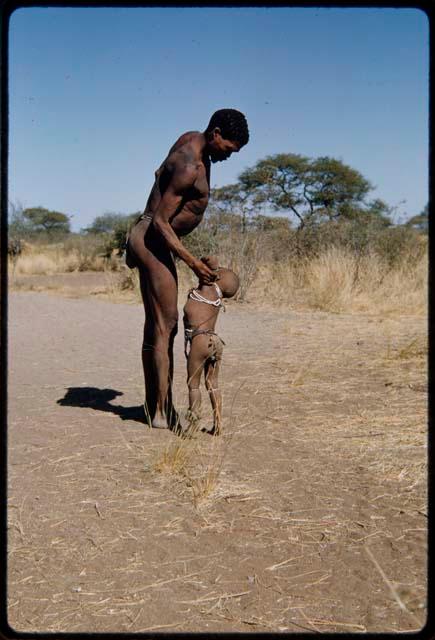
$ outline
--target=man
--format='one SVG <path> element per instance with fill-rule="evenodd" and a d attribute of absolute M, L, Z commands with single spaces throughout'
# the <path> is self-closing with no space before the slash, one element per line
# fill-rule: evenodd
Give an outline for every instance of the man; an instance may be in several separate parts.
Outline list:
<path fill-rule="evenodd" d="M 177 277 L 174 256 L 178 256 L 192 269 L 202 283 L 208 284 L 216 280 L 216 274 L 203 262 L 194 257 L 183 245 L 179 238 L 192 232 L 202 220 L 208 201 L 210 189 L 210 163 L 226 160 L 231 154 L 239 151 L 249 141 L 249 132 L 245 116 L 235 109 L 223 109 L 214 113 L 205 132 L 188 132 L 182 135 L 170 149 L 168 155 L 155 174 L 155 182 L 143 213 L 137 221 L 130 233 L 127 245 L 127 265 L 139 268 L 141 291 L 145 313 L 145 321 L 142 350 L 142 358 L 145 381 L 145 410 L 147 421 L 155 428 L 166 428 L 176 425 L 178 418 L 172 405 L 173 347 L 178 321 L 177 298 Z"/>

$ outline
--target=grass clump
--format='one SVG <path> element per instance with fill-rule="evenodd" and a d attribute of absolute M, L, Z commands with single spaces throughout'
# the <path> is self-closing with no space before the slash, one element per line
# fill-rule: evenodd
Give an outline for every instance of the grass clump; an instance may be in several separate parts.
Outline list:
<path fill-rule="evenodd" d="M 194 504 L 197 505 L 212 495 L 218 484 L 228 443 L 228 436 L 213 436 L 210 442 L 210 436 L 206 435 L 203 440 L 200 436 L 200 421 L 192 421 L 186 431 L 179 434 L 175 441 L 166 446 L 159 454 L 152 467 L 155 472 L 179 477 L 183 482 L 186 488 L 190 491 Z"/>

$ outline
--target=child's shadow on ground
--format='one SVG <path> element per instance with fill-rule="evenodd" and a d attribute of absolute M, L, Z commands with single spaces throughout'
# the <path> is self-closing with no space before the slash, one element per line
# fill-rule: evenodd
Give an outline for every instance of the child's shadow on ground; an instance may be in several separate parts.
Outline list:
<path fill-rule="evenodd" d="M 137 406 L 125 407 L 118 405 L 111 405 L 110 401 L 124 393 L 111 389 L 101 389 L 93 387 L 69 387 L 64 397 L 57 400 L 57 404 L 64 406 L 86 407 L 105 412 L 110 412 L 118 416 L 123 420 L 135 420 L 143 424 L 146 422 L 144 409 L 142 405 Z"/>

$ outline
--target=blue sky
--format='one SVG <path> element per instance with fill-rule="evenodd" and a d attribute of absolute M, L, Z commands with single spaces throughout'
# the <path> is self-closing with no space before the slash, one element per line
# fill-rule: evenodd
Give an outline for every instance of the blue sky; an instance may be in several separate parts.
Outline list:
<path fill-rule="evenodd" d="M 416 9 L 216 8 L 40 8 L 21 8 L 11 15 L 9 34 L 9 200 L 27 207 L 40 206 L 70 214 L 73 231 L 89 225 L 96 216 L 108 212 L 130 213 L 144 208 L 155 171 L 178 136 L 187 130 L 204 130 L 212 113 L 218 108 L 237 108 L 247 115 L 251 136 L 249 144 L 229 160 L 212 166 L 212 187 L 234 182 L 241 171 L 267 155 L 289 152 L 315 157 L 326 155 L 338 158 L 361 172 L 376 188 L 371 195 L 397 207 L 396 220 L 403 220 L 420 212 L 428 200 L 428 118 L 429 30 L 426 14 Z"/>

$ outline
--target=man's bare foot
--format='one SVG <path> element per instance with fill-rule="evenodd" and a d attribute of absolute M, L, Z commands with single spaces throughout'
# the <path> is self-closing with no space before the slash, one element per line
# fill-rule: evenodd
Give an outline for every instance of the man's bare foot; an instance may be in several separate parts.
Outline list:
<path fill-rule="evenodd" d="M 152 421 L 152 428 L 162 429 L 166 429 L 170 427 L 169 426 L 166 417 L 162 417 L 156 415 Z"/>

